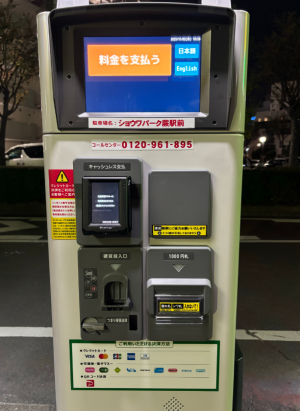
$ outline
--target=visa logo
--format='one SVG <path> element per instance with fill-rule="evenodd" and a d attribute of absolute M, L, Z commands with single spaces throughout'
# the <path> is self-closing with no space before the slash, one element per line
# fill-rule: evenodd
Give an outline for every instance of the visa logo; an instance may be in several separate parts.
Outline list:
<path fill-rule="evenodd" d="M 164 368 L 155 368 L 154 371 L 154 373 L 163 373 L 164 372 Z"/>
<path fill-rule="evenodd" d="M 95 355 L 85 355 L 86 358 L 95 358 Z"/>
<path fill-rule="evenodd" d="M 135 360 L 135 353 L 127 353 L 127 360 Z"/>

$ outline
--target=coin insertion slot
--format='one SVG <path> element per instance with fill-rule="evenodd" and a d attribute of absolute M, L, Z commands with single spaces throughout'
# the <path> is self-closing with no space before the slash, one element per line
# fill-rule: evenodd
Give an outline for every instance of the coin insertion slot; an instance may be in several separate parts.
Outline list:
<path fill-rule="evenodd" d="M 126 301 L 125 291 L 124 286 L 121 282 L 110 282 L 105 285 L 104 295 L 105 293 L 105 305 L 108 306 L 116 306 L 120 307 L 125 305 Z"/>
<path fill-rule="evenodd" d="M 112 273 L 105 276 L 103 280 L 103 292 L 102 307 L 104 310 L 111 311 L 116 310 L 114 311 L 130 310 L 131 302 L 128 295 L 128 279 L 125 275 L 121 274 Z"/>

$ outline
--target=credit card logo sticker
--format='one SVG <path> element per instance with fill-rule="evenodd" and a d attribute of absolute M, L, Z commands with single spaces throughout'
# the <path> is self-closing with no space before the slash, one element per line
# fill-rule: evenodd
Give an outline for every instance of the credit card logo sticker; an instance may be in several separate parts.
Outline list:
<path fill-rule="evenodd" d="M 158 367 L 154 369 L 154 373 L 159 373 L 160 374 L 164 372 L 164 368 Z"/>
<path fill-rule="evenodd" d="M 135 353 L 127 353 L 127 360 L 135 360 Z"/>
<path fill-rule="evenodd" d="M 113 354 L 113 359 L 122 359 L 122 354 Z"/>
<path fill-rule="evenodd" d="M 108 354 L 100 354 L 99 357 L 101 359 L 107 359 L 108 358 Z"/>
<path fill-rule="evenodd" d="M 140 355 L 140 359 L 143 360 L 149 360 L 150 358 L 150 354 L 146 353 L 141 353 Z"/>

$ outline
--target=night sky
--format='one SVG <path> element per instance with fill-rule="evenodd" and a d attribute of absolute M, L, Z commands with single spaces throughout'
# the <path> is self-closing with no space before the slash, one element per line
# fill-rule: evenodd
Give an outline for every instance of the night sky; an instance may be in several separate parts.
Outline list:
<path fill-rule="evenodd" d="M 300 12 L 300 0 L 232 0 L 232 6 L 233 4 L 235 9 L 245 10 L 250 13 L 250 36 L 254 38 L 257 43 L 265 36 L 269 35 L 272 27 L 271 22 L 274 15 L 280 16 L 284 12 Z"/>

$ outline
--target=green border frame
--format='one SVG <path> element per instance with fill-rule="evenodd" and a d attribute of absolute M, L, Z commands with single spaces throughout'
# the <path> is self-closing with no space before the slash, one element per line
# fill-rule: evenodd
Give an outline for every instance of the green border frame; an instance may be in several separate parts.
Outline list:
<path fill-rule="evenodd" d="M 168 389 L 146 388 L 74 388 L 73 377 L 73 360 L 72 345 L 73 343 L 86 344 L 116 344 L 116 341 L 93 341 L 73 340 L 69 340 L 70 368 L 71 386 L 71 390 L 85 390 L 90 391 L 94 390 L 105 391 L 174 391 L 172 392 L 179 391 L 197 391 L 195 392 L 204 391 L 219 391 L 219 377 L 220 355 L 220 341 L 195 342 L 186 342 L 174 341 L 173 344 L 217 344 L 217 362 L 216 385 L 216 389 Z"/>

